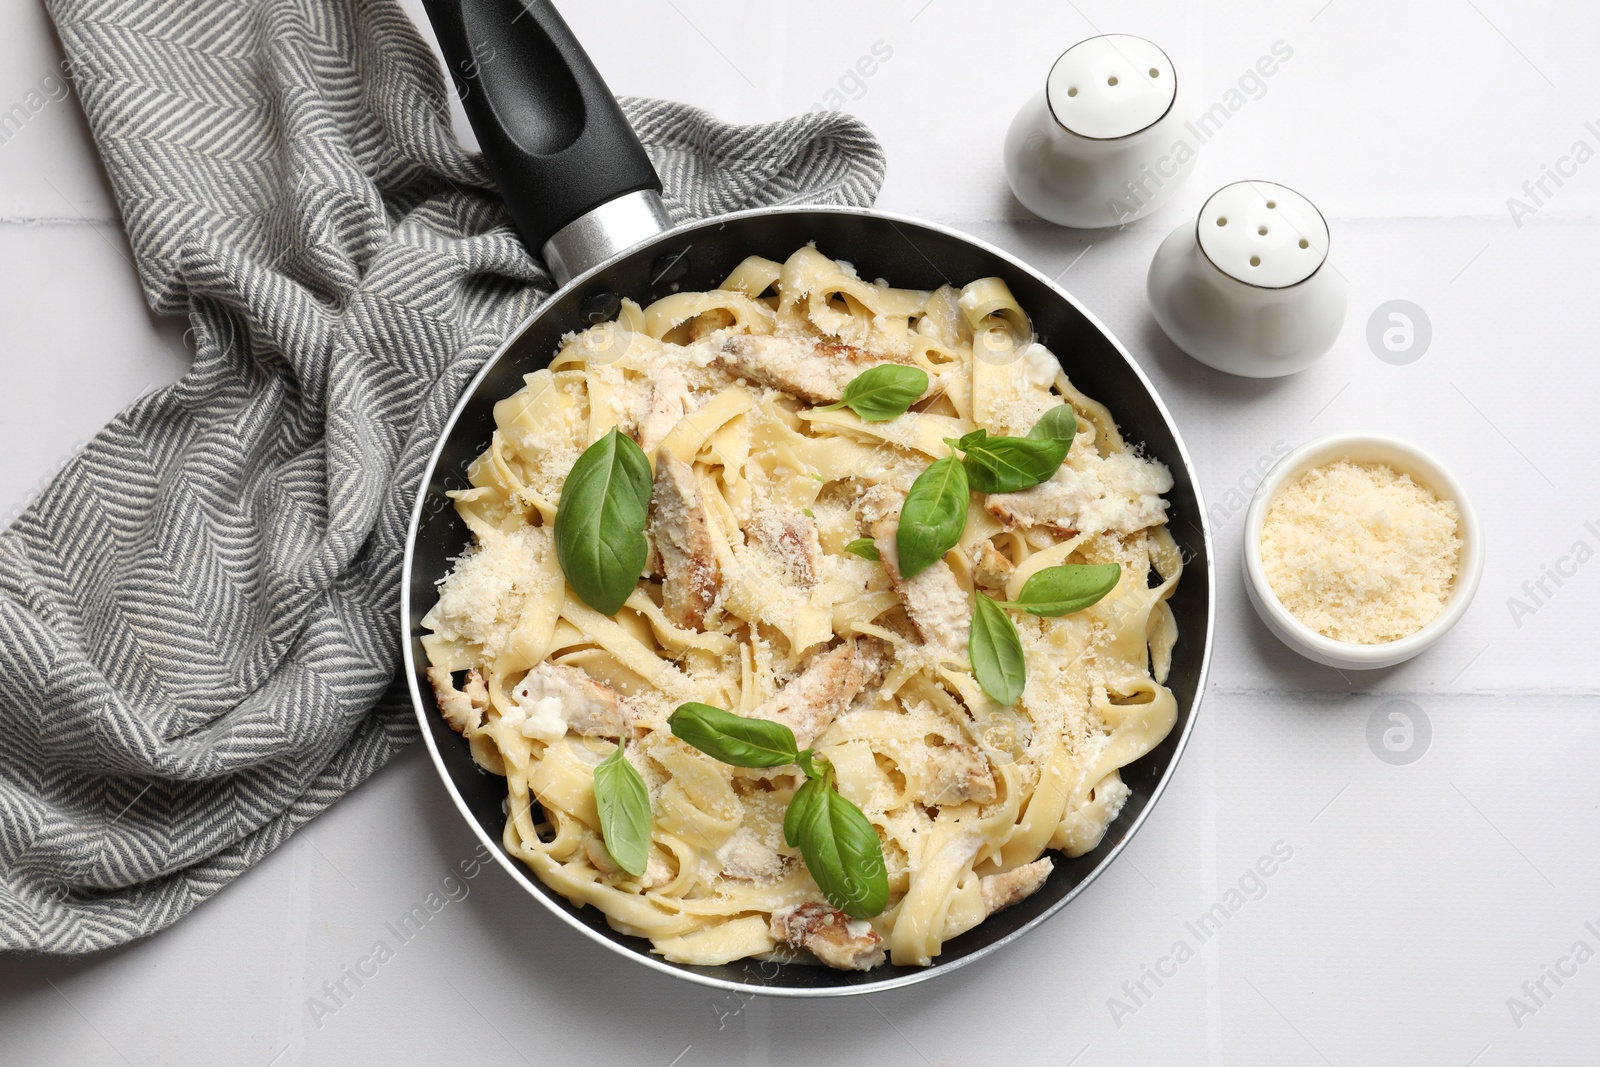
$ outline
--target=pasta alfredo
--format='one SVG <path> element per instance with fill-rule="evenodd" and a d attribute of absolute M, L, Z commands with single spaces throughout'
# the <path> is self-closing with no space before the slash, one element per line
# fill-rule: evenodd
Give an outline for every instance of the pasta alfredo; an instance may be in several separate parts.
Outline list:
<path fill-rule="evenodd" d="M 712 965 L 752 956 L 811 959 L 844 968 L 929 964 L 945 942 L 1040 888 L 1051 869 L 1051 849 L 1072 858 L 1094 849 L 1130 794 L 1118 770 L 1151 750 L 1173 727 L 1176 701 L 1164 684 L 1178 632 L 1168 603 L 1181 573 L 1180 553 L 1164 524 L 1170 473 L 1123 441 L 1109 410 L 1075 390 L 1002 281 L 991 278 L 925 293 L 868 282 L 808 245 L 783 263 L 747 258 L 715 291 L 676 294 L 564 339 L 557 356 L 494 409 L 496 430 L 454 503 L 476 542 L 443 582 L 423 639 L 440 708 L 483 767 L 506 778 L 509 797 L 503 844 L 552 888 L 677 962 Z M 868 922 L 832 911 L 780 828 L 785 807 L 802 779 L 798 768 L 740 769 L 717 762 L 671 735 L 666 716 L 687 700 L 786 723 L 835 768 L 838 791 L 861 808 L 879 834 L 889 875 L 889 907 Z M 639 442 L 654 469 L 646 574 L 614 617 L 591 610 L 565 585 L 550 532 L 564 479 L 580 452 L 615 427 Z M 1063 466 L 1045 483 L 1016 493 L 975 494 L 959 545 L 909 580 L 897 575 L 894 530 L 900 505 L 916 476 L 968 430 L 1021 436 L 1051 408 L 1072 406 L 1078 431 Z M 1092 608 L 1052 619 L 1018 615 L 1027 685 L 1014 706 L 1000 706 L 976 684 L 966 653 L 974 592 L 1011 600 L 1032 573 L 1063 563 L 1120 563 L 1119 585 Z M 650 789 L 649 864 L 639 877 L 618 868 L 600 838 L 592 773 L 619 741 Z M 886 361 L 921 367 L 931 386 L 907 413 L 876 423 L 830 405 L 858 373 Z M 844 547 L 865 537 L 878 548 L 876 561 Z"/>

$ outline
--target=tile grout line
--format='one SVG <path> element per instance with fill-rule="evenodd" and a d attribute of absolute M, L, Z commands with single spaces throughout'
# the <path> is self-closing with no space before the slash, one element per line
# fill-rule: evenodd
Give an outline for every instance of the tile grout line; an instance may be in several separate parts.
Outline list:
<path fill-rule="evenodd" d="M 103 225 L 121 226 L 121 219 L 115 216 L 107 217 L 36 215 L 15 215 L 13 216 L 0 216 L 0 225 L 18 228 L 50 228 L 63 227 L 82 228 L 87 227 L 92 228 Z"/>
<path fill-rule="evenodd" d="M 1413 689 L 1377 689 L 1360 691 L 1357 695 L 1378 698 L 1411 697 L 1498 698 L 1514 697 L 1553 700 L 1580 700 L 1593 701 L 1600 693 L 1593 689 L 1562 689 L 1542 690 L 1521 688 L 1461 690 L 1441 686 L 1435 688 Z M 1354 695 L 1343 689 L 1311 690 L 1303 688 L 1283 688 L 1213 685 L 1206 687 L 1205 695 L 1277 698 L 1292 696 L 1315 698 L 1320 697 L 1343 700 Z"/>

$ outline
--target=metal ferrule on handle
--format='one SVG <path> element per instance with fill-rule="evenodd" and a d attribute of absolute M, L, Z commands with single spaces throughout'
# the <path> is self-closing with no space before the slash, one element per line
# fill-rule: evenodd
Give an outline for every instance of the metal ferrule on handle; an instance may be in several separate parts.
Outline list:
<path fill-rule="evenodd" d="M 572 278 L 618 253 L 671 228 L 671 220 L 658 192 L 646 189 L 624 194 L 575 219 L 551 236 L 542 246 L 541 255 L 559 285 L 564 285 Z"/>
<path fill-rule="evenodd" d="M 661 183 L 639 140 L 597 70 L 549 0 L 423 0 L 425 8 L 489 170 L 526 245 L 542 256 L 560 285 L 617 252 L 670 228 L 670 220 L 660 197 Z"/>

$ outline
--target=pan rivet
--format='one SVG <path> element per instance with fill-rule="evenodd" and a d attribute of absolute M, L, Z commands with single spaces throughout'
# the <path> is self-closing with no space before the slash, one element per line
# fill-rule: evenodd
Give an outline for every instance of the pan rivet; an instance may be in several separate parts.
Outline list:
<path fill-rule="evenodd" d="M 620 311 L 621 299 L 616 293 L 608 290 L 598 290 L 585 296 L 580 304 L 579 313 L 583 321 L 591 325 L 614 320 Z"/>
<path fill-rule="evenodd" d="M 668 251 L 658 257 L 652 265 L 651 286 L 667 285 L 681 280 L 688 273 L 690 265 L 687 249 Z"/>

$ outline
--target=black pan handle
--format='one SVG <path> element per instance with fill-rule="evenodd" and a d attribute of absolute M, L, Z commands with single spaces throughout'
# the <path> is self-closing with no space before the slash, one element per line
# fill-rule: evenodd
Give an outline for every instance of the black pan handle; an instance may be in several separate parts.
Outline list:
<path fill-rule="evenodd" d="M 526 245 L 538 256 L 551 236 L 592 211 L 631 192 L 662 190 L 660 180 L 633 130 L 592 62 L 549 0 L 424 0 L 424 6 L 493 178 Z"/>

